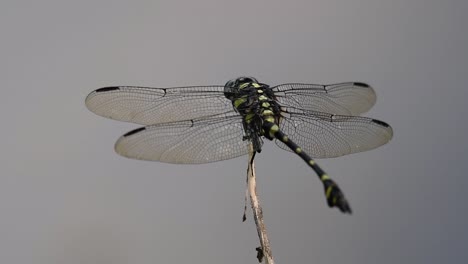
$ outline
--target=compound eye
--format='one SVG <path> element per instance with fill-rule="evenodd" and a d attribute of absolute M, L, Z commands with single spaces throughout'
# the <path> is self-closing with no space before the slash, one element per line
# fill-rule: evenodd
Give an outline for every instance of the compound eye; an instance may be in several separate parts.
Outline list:
<path fill-rule="evenodd" d="M 258 83 L 256 79 L 252 77 L 241 77 L 239 81 L 242 83 Z"/>
<path fill-rule="evenodd" d="M 234 87 L 235 85 L 236 80 L 235 82 L 235 80 L 232 80 L 228 81 L 225 85 L 225 87 Z"/>

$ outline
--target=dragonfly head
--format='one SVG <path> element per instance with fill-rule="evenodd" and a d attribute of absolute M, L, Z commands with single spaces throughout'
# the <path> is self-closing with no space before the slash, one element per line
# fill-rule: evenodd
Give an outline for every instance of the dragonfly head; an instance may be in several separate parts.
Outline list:
<path fill-rule="evenodd" d="M 227 82 L 224 87 L 224 93 L 227 98 L 230 99 L 241 89 L 244 87 L 240 87 L 244 84 L 253 83 L 258 83 L 258 82 L 255 78 L 251 77 L 238 77 L 240 78 L 233 79 Z"/>

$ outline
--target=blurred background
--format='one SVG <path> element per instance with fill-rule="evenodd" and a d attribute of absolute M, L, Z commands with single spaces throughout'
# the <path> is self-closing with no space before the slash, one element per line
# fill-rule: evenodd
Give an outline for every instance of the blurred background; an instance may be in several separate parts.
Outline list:
<path fill-rule="evenodd" d="M 4 1 L 0 2 L 0 78 L 1 82 L 0 117 L 2 121 L 0 143 L 0 263 L 257 263 L 255 247 L 260 246 L 250 210 L 247 222 L 242 222 L 247 157 L 203 165 L 175 165 L 126 159 L 113 152 L 114 143 L 120 135 L 139 126 L 98 117 L 85 108 L 84 99 L 89 92 L 102 86 L 119 85 L 137 85 L 163 87 L 190 85 L 220 84 L 242 75 L 254 76 L 261 82 L 273 85 L 289 82 L 328 83 L 359 81 L 371 84 L 377 92 L 377 103 L 367 115 L 387 122 L 394 128 L 394 139 L 376 150 L 317 162 L 341 185 L 355 213 L 349 216 L 327 207 L 321 183 L 302 160 L 268 142 L 256 160 L 259 193 L 275 263 L 459 263 L 468 257 L 468 215 L 463 193 L 468 185 L 467 132 L 468 64 L 467 1 L 403 0 L 282 1 L 278 0 L 194 1 Z"/>

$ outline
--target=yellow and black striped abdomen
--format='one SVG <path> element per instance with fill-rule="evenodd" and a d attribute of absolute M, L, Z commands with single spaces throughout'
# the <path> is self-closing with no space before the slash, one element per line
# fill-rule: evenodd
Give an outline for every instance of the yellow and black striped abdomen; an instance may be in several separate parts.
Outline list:
<path fill-rule="evenodd" d="M 315 161 L 294 142 L 285 134 L 280 130 L 278 125 L 272 122 L 264 121 L 263 127 L 265 136 L 271 140 L 275 138 L 283 143 L 287 146 L 295 153 L 303 159 L 316 173 L 323 184 L 324 185 L 325 193 L 329 207 L 338 207 L 342 212 L 346 213 L 350 213 L 352 212 L 348 202 L 344 196 L 344 195 L 336 183 L 320 168 Z"/>

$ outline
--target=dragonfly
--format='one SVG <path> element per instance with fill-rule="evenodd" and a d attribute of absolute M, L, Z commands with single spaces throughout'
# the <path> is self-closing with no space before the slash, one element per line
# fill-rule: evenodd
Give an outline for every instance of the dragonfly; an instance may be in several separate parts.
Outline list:
<path fill-rule="evenodd" d="M 261 152 L 264 140 L 274 141 L 281 149 L 295 153 L 314 171 L 323 185 L 328 206 L 337 208 L 344 213 L 352 213 L 349 203 L 337 184 L 316 162 L 313 158 L 331 158 L 374 149 L 390 141 L 393 135 L 391 126 L 380 120 L 359 116 L 369 110 L 376 103 L 376 93 L 372 87 L 362 82 L 348 82 L 326 85 L 299 83 L 288 83 L 270 87 L 252 77 L 240 77 L 229 81 L 224 85 L 194 86 L 162 88 L 131 86 L 119 86 L 103 87 L 92 92 L 87 96 L 85 103 L 88 109 L 98 115 L 116 120 L 144 125 L 122 135 L 115 144 L 115 152 L 128 158 L 177 164 L 199 164 L 231 159 L 248 154 L 249 146 L 253 146 L 254 154 Z"/>

